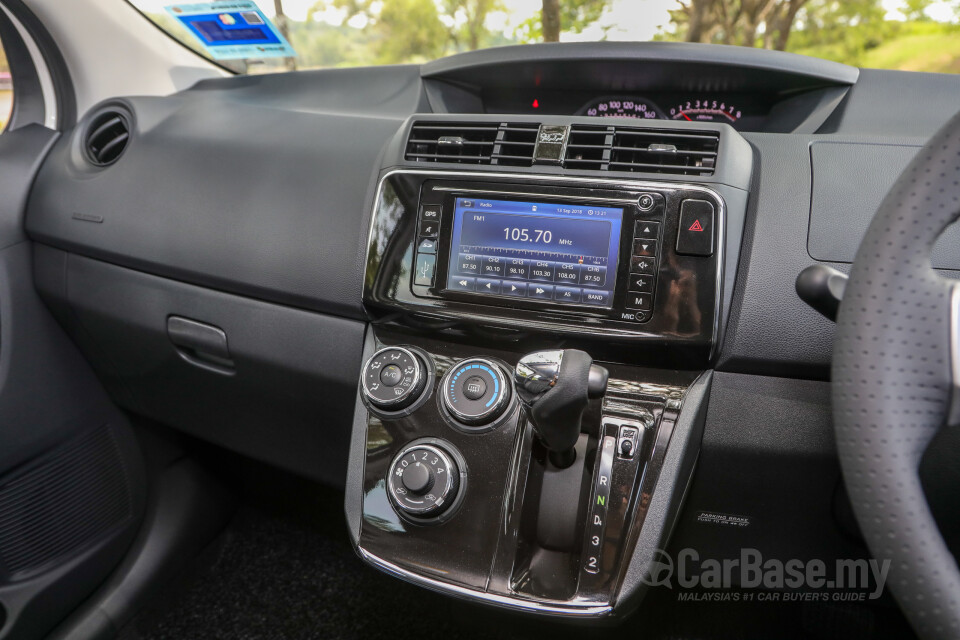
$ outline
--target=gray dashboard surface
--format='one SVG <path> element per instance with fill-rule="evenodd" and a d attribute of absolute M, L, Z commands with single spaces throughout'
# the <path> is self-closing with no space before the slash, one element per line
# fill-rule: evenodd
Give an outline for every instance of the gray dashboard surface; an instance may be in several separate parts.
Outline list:
<path fill-rule="evenodd" d="M 189 90 L 167 98 L 124 98 L 134 115 L 135 131 L 126 152 L 114 166 L 96 170 L 84 161 L 79 148 L 85 122 L 58 142 L 37 178 L 28 209 L 27 230 L 33 239 L 82 254 L 180 280 L 294 306 L 349 317 L 361 318 L 362 242 L 380 150 L 408 114 L 422 108 L 418 67 L 393 67 L 330 72 L 240 77 L 202 82 Z M 74 219 L 74 212 L 103 218 L 100 224 Z"/>
<path fill-rule="evenodd" d="M 808 247 L 811 257 L 819 261 L 852 263 L 864 233 L 887 192 L 923 144 L 886 144 L 818 141 L 811 145 L 812 193 Z M 945 269 L 960 269 L 960 226 L 954 225 L 940 237 L 932 257 L 933 267 Z"/>
<path fill-rule="evenodd" d="M 136 134 L 123 158 L 107 170 L 93 171 L 80 161 L 77 130 L 62 137 L 43 166 L 28 204 L 27 229 L 32 239 L 97 259 L 202 286 L 320 312 L 361 319 L 365 316 L 360 304 L 366 232 L 375 182 L 385 145 L 410 115 L 430 112 L 424 81 L 471 75 L 474 62 L 485 69 L 507 73 L 516 58 L 557 61 L 589 58 L 599 64 L 619 50 L 627 64 L 616 67 L 638 75 L 679 51 L 678 73 L 700 74 L 695 58 L 706 60 L 717 51 L 736 58 L 746 71 L 755 59 L 770 67 L 770 52 L 692 46 L 576 45 L 503 49 L 416 66 L 334 70 L 205 81 L 169 98 L 125 98 L 136 114 Z M 819 220 L 807 250 L 812 193 L 820 216 L 839 200 L 862 200 L 856 216 L 829 214 L 845 225 L 858 225 L 870 215 L 872 206 L 857 190 L 867 185 L 880 196 L 895 173 L 892 164 L 863 183 L 871 166 L 836 162 L 835 189 L 812 183 L 810 145 L 839 142 L 894 145 L 921 145 L 960 103 L 960 81 L 954 76 L 851 69 L 801 58 L 777 56 L 798 71 L 821 76 L 828 86 L 856 82 L 818 134 L 744 134 L 755 147 L 757 167 L 727 335 L 720 354 L 719 367 L 744 372 L 826 377 L 831 350 L 833 326 L 797 298 L 793 283 L 799 271 L 820 259 L 849 260 L 854 234 L 845 235 L 842 246 L 822 251 Z M 74 212 L 103 216 L 102 225 L 74 220 Z"/>

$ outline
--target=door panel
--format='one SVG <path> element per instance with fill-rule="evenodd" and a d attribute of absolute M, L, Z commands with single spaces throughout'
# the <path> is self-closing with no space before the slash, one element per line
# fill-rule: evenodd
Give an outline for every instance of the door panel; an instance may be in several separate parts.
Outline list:
<path fill-rule="evenodd" d="M 35 124 L 0 134 L 0 640 L 40 638 L 94 591 L 120 560 L 138 530 L 146 501 L 144 471 L 137 442 L 124 414 L 113 405 L 86 362 L 36 294 L 33 281 L 31 244 L 23 232 L 23 213 L 34 174 L 58 134 Z"/>

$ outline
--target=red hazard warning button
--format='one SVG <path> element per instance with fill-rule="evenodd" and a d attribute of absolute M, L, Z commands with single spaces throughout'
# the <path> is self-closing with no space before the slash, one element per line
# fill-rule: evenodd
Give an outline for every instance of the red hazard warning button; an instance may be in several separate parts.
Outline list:
<path fill-rule="evenodd" d="M 676 250 L 678 254 L 701 256 L 711 256 L 714 252 L 714 232 L 715 210 L 714 206 L 710 201 L 689 199 L 682 202 L 680 208 L 680 216 Z"/>

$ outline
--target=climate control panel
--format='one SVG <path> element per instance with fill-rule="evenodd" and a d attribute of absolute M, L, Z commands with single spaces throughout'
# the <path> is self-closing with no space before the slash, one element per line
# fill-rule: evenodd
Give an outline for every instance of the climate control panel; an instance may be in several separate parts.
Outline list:
<path fill-rule="evenodd" d="M 361 373 L 362 379 L 363 398 L 372 409 L 385 413 L 394 413 L 413 409 L 425 396 L 428 381 L 432 378 L 432 367 L 428 366 L 427 358 L 416 354 L 413 350 L 401 347 L 388 347 L 378 351 L 366 362 Z"/>
<path fill-rule="evenodd" d="M 437 439 L 423 439 L 411 443 L 402 449 L 393 459 L 390 466 L 387 481 L 389 497 L 400 514 L 416 521 L 441 520 L 453 515 L 453 506 L 458 504 L 463 495 L 467 478 L 465 464 L 461 456 L 450 443 Z"/>
<path fill-rule="evenodd" d="M 450 368 L 442 380 L 439 391 L 442 407 L 455 426 L 471 430 L 486 429 L 496 426 L 498 419 L 503 416 L 511 402 L 512 392 L 510 380 L 501 366 L 490 360 L 477 358 L 462 361 Z"/>

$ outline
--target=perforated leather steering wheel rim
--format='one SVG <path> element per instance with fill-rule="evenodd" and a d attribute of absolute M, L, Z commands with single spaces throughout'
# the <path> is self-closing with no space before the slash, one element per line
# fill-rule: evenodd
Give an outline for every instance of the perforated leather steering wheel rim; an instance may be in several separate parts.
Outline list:
<path fill-rule="evenodd" d="M 887 194 L 860 245 L 838 315 L 832 372 L 833 414 L 841 467 L 853 508 L 873 557 L 891 562 L 887 584 L 921 638 L 960 638 L 960 570 L 938 529 L 923 492 L 918 473 L 921 457 L 935 434 L 946 424 L 955 388 L 951 350 L 956 341 L 952 327 L 953 286 L 934 272 L 929 258 L 937 238 L 960 214 L 960 113 L 930 139 Z"/>

